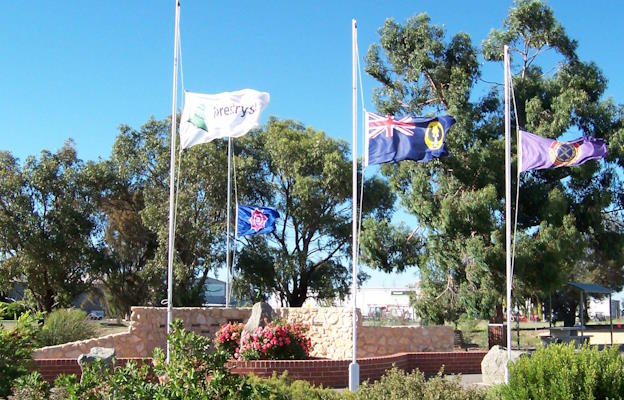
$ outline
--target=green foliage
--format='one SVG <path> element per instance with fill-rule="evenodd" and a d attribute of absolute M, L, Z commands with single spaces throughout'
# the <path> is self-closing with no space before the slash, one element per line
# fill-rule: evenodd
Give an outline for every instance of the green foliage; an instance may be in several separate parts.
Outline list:
<path fill-rule="evenodd" d="M 37 370 L 31 373 L 20 377 L 15 380 L 13 391 L 13 400 L 38 400 L 45 399 L 49 395 L 50 387 L 48 383 L 44 380 L 42 376 Z"/>
<path fill-rule="evenodd" d="M 245 377 L 239 377 L 230 373 L 225 364 L 228 358 L 228 354 L 220 350 L 211 350 L 211 340 L 183 329 L 182 321 L 173 321 L 171 332 L 167 340 L 170 346 L 170 364 L 165 363 L 165 354 L 161 351 L 156 351 L 153 356 L 154 362 L 154 371 L 164 384 L 158 387 L 158 393 L 168 399 L 204 398 L 209 399 L 232 399 L 249 398 L 253 390 Z"/>
<path fill-rule="evenodd" d="M 294 381 L 288 377 L 287 373 L 267 379 L 250 376 L 239 376 L 231 374 L 225 365 L 229 355 L 223 351 L 212 349 L 210 339 L 184 330 L 181 321 L 177 320 L 172 324 L 172 331 L 168 339 L 170 346 L 170 363 L 166 364 L 164 351 L 157 348 L 153 355 L 153 367 L 147 364 L 140 366 L 131 361 L 123 367 L 114 369 L 106 366 L 98 361 L 84 368 L 80 381 L 73 375 L 57 377 L 52 391 L 37 372 L 30 375 L 25 367 L 19 374 L 25 376 L 16 382 L 13 394 L 19 399 L 44 399 L 99 400 L 111 399 L 130 400 L 167 400 L 204 399 L 208 400 L 247 399 L 299 400 L 310 399 L 327 400 L 342 399 L 421 399 L 425 400 L 450 399 L 465 399 L 472 400 L 485 399 L 485 393 L 471 389 L 463 390 L 457 382 L 447 380 L 440 375 L 428 380 L 419 371 L 409 374 L 397 369 L 390 370 L 378 383 L 363 383 L 356 394 L 315 387 L 304 381 Z M 7 381 L 6 392 L 0 394 L 7 395 L 11 381 Z"/>
<path fill-rule="evenodd" d="M 584 347 L 576 350 L 573 345 L 552 345 L 539 349 L 529 357 L 522 357 L 510 366 L 510 383 L 501 389 L 503 399 L 573 399 L 577 400 L 592 399 L 611 399 L 622 398 L 624 391 L 624 363 L 617 346 L 600 351 L 595 347 Z"/>
<path fill-rule="evenodd" d="M 362 224 L 362 233 L 360 237 L 361 253 L 360 261 L 371 268 L 390 272 L 394 271 L 402 272 L 409 267 L 417 266 L 424 244 L 420 236 L 416 236 L 408 230 L 404 223 L 397 227 L 392 225 L 388 219 L 379 220 L 372 218 L 366 218 Z"/>
<path fill-rule="evenodd" d="M 53 385 L 54 389 L 50 394 L 50 400 L 55 400 L 72 399 L 76 400 L 80 399 L 81 394 L 80 380 L 75 376 L 77 375 L 59 375 L 55 380 Z M 90 372 L 87 367 L 84 372 L 88 375 Z"/>
<path fill-rule="evenodd" d="M 111 158 L 107 165 L 99 165 L 97 171 L 103 178 L 101 211 L 106 218 L 101 218 L 106 230 L 105 241 L 108 261 L 101 273 L 110 299 L 118 299 L 113 308 L 126 313 L 130 304 L 144 304 L 159 305 L 161 300 L 166 297 L 166 274 L 168 239 L 168 215 L 170 144 L 170 120 L 150 120 L 138 129 L 122 126 L 113 148 Z M 180 157 L 180 176 L 177 204 L 175 256 L 174 260 L 175 282 L 174 303 L 178 306 L 198 306 L 204 303 L 204 291 L 208 273 L 221 266 L 225 259 L 225 234 L 227 167 L 227 141 L 215 141 L 183 151 Z M 255 191 L 263 191 L 266 184 L 254 156 L 236 159 L 237 175 L 247 177 L 236 184 L 239 198 L 254 198 Z M 235 152 L 241 152 L 236 139 Z"/>
<path fill-rule="evenodd" d="M 349 291 L 350 272 L 347 267 L 350 258 L 351 230 L 351 163 L 348 143 L 333 139 L 322 132 L 294 121 L 271 118 L 263 130 L 249 134 L 237 141 L 239 145 L 237 152 L 236 165 L 248 163 L 251 155 L 256 158 L 266 190 L 242 197 L 251 204 L 275 205 L 282 215 L 274 233 L 270 235 L 240 238 L 246 243 L 238 256 L 235 290 L 251 299 L 256 292 L 263 294 L 276 292 L 282 304 L 299 308 L 312 292 L 318 300 L 344 298 Z M 362 208 L 364 216 L 384 220 L 391 217 L 394 198 L 383 181 L 377 178 L 364 181 L 365 198 Z M 388 261 L 374 259 L 390 257 L 396 259 L 396 255 L 376 251 L 368 253 L 368 262 L 386 265 Z"/>
<path fill-rule="evenodd" d="M 68 141 L 55 153 L 43 150 L 39 158 L 28 157 L 22 165 L 8 152 L 1 152 L 0 158 L 0 205 L 4 211 L 0 220 L 0 265 L 0 281 L 10 284 L 16 280 L 24 282 L 40 310 L 51 311 L 55 303 L 68 306 L 73 298 L 86 290 L 90 285 L 90 280 L 94 275 L 87 272 L 100 261 L 99 250 L 92 236 L 96 234 L 94 191 L 91 178 L 78 158 L 72 142 Z"/>
<path fill-rule="evenodd" d="M 16 301 L 7 303 L 0 302 L 0 320 L 13 320 L 18 318 L 29 309 L 28 308 L 24 301 Z"/>
<path fill-rule="evenodd" d="M 134 400 L 147 400 L 156 399 L 161 400 L 210 399 L 265 399 L 266 389 L 263 384 L 250 385 L 246 376 L 239 377 L 231 374 L 225 365 L 228 357 L 226 353 L 211 349 L 211 341 L 207 338 L 184 330 L 181 321 L 175 320 L 172 326 L 172 332 L 168 338 L 171 354 L 170 363 L 166 364 L 164 352 L 157 348 L 153 355 L 154 366 L 146 365 L 139 366 L 131 361 L 123 367 L 114 369 L 104 366 L 101 362 L 96 362 L 86 367 L 79 381 L 74 375 L 57 377 L 50 399 L 97 400 L 111 399 Z M 38 388 L 39 382 L 32 380 L 25 380 L 26 384 L 20 386 L 20 390 L 25 386 L 31 386 L 30 390 Z"/>
<path fill-rule="evenodd" d="M 55 310 L 46 316 L 44 324 L 39 335 L 39 340 L 42 346 L 51 346 L 91 338 L 95 336 L 97 331 L 96 326 L 93 322 L 89 320 L 87 313 L 79 309 L 71 308 L 69 309 L 61 309 Z"/>
<path fill-rule="evenodd" d="M 531 66 L 539 53 L 548 49 L 555 49 L 563 55 L 572 60 L 576 59 L 577 42 L 567 36 L 563 27 L 555 18 L 552 9 L 540 0 L 517 0 L 504 22 L 504 30 L 491 30 L 488 39 L 482 43 L 484 56 L 489 60 L 501 61 L 503 57 L 502 50 L 504 44 L 518 47 L 526 44 L 526 48 L 533 51 L 524 61 L 523 70 Z"/>
<path fill-rule="evenodd" d="M 257 391 L 258 395 L 252 397 L 253 399 L 288 400 L 337 400 L 342 398 L 341 394 L 334 390 L 321 387 L 316 387 L 305 381 L 289 379 L 288 373 L 285 372 L 279 377 L 274 373 L 272 378 L 259 378 L 253 375 L 249 377 L 249 382 Z"/>
<path fill-rule="evenodd" d="M 66 399 L 79 400 L 101 400 L 110 399 L 131 400 L 166 399 L 159 395 L 159 388 L 154 382 L 154 377 L 148 364 L 139 368 L 135 362 L 130 361 L 123 367 L 113 370 L 105 367 L 97 361 L 83 369 L 81 380 L 74 375 L 61 375 L 54 381 L 54 388 L 50 394 L 50 400 L 62 400 Z"/>
<path fill-rule="evenodd" d="M 374 92 L 375 103 L 379 112 L 418 115 L 449 113 L 458 120 L 447 135 L 448 158 L 425 163 L 405 162 L 384 165 L 381 169 L 401 203 L 419 222 L 412 239 L 419 248 L 410 250 L 405 257 L 420 268 L 422 295 L 413 301 L 424 322 L 455 321 L 463 313 L 479 318 L 501 320 L 504 283 L 504 154 L 502 90 L 494 86 L 486 95 L 478 95 L 480 71 L 477 50 L 466 33 L 450 35 L 423 13 L 401 24 L 389 18 L 379 30 L 380 38 L 368 51 L 366 71 L 381 84 Z M 557 138 L 569 131 L 606 139 L 611 144 L 606 163 L 592 162 L 575 167 L 523 173 L 520 179 L 514 296 L 544 297 L 571 280 L 583 280 L 607 285 L 618 291 L 624 283 L 624 239 L 623 220 L 624 192 L 619 181 L 623 164 L 624 131 L 621 118 L 623 108 L 604 98 L 607 80 L 595 63 L 580 61 L 576 53 L 577 42 L 569 37 L 549 6 L 538 0 L 518 0 L 509 12 L 502 29 L 492 31 L 481 47 L 486 60 L 501 61 L 503 44 L 510 45 L 514 91 L 517 108 L 512 123 L 548 138 Z M 404 236 L 395 236 L 380 227 L 393 258 L 400 258 L 394 249 L 406 249 Z M 369 263 L 376 268 L 400 270 L 403 266 L 397 261 L 388 265 Z M 551 56 L 542 59 L 541 54 L 549 50 Z M 573 305 L 576 300 L 569 297 L 566 302 Z"/>
<path fill-rule="evenodd" d="M 389 400 L 476 400 L 486 399 L 486 395 L 484 391 L 472 389 L 463 389 L 457 380 L 447 380 L 440 374 L 426 380 L 424 374 L 417 370 L 411 373 L 407 373 L 400 369 L 392 368 L 379 381 L 374 383 L 364 382 L 358 389 L 355 395 L 347 393 L 344 398 L 356 400 L 376 400 L 380 399 Z"/>
<path fill-rule="evenodd" d="M 457 294 L 458 288 L 455 282 L 451 276 L 446 276 L 439 270 L 432 268 L 421 268 L 421 282 L 418 295 L 410 294 L 410 303 L 414 308 L 416 314 L 420 317 L 422 325 L 443 325 L 445 321 L 448 321 L 456 323 L 463 310 L 460 306 Z"/>
<path fill-rule="evenodd" d="M 32 352 L 36 344 L 36 337 L 39 330 L 38 321 L 40 315 L 27 312 L 19 316 L 15 329 L 9 332 L 0 325 L 0 397 L 5 397 L 10 394 L 10 390 L 14 380 L 29 373 L 29 367 L 31 360 Z"/>
<path fill-rule="evenodd" d="M 99 188 L 102 194 L 97 204 L 104 232 L 103 242 L 105 247 L 106 262 L 102 263 L 98 275 L 101 279 L 108 314 L 119 317 L 129 316 L 131 306 L 147 304 L 152 288 L 158 281 L 156 273 L 147 268 L 147 264 L 155 255 L 158 244 L 156 233 L 146 227 L 140 213 L 145 207 L 145 188 L 139 185 L 133 185 L 132 179 L 119 172 L 119 164 L 113 160 L 89 165 L 94 176 L 98 176 Z"/>

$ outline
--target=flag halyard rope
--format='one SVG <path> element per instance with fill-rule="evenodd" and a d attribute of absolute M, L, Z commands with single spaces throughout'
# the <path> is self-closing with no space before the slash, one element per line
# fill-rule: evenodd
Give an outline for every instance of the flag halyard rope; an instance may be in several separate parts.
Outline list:
<path fill-rule="evenodd" d="M 518 218 L 519 200 L 520 178 L 520 171 L 517 167 L 517 180 L 515 206 L 513 231 L 511 268 L 512 276 L 513 277 L 514 268 L 515 266 L 515 255 L 517 235 L 517 224 Z M 516 133 L 517 147 L 520 146 L 519 135 L 520 126 L 519 125 L 517 107 L 514 90 L 512 76 L 510 67 L 508 69 L 511 95 L 514 108 L 514 114 L 516 125 Z M 517 148 L 517 156 L 519 155 L 519 151 Z M 517 160 L 518 165 L 519 160 Z"/>

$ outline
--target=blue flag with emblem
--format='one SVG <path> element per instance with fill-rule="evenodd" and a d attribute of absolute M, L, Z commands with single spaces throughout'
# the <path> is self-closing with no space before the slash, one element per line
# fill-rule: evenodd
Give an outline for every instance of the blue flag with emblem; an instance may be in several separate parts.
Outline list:
<path fill-rule="evenodd" d="M 237 212 L 237 236 L 241 236 L 250 235 L 271 233 L 275 228 L 276 220 L 281 216 L 275 208 L 242 205 L 238 205 Z"/>
<path fill-rule="evenodd" d="M 450 127 L 455 123 L 455 119 L 448 115 L 430 118 L 424 118 L 407 116 L 400 118 L 392 116 L 382 116 L 367 111 L 366 118 L 365 165 L 370 165 L 409 160 L 425 162 L 432 159 L 448 155 L 445 143 L 447 133 Z"/>

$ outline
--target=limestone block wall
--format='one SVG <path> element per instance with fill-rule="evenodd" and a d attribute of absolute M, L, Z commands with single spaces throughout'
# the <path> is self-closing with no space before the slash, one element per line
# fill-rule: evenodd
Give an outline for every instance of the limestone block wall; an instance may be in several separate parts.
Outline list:
<path fill-rule="evenodd" d="M 118 358 L 150 357 L 155 347 L 166 348 L 166 308 L 146 307 L 133 307 L 130 326 L 127 332 L 114 334 L 97 338 L 44 348 L 36 350 L 33 355 L 36 360 L 77 358 L 81 354 L 88 353 L 92 347 L 114 347 Z M 347 308 L 329 307 L 327 308 L 283 308 L 274 310 L 278 316 L 289 322 L 297 322 L 309 326 L 309 336 L 313 345 L 312 356 L 337 360 L 350 359 L 352 355 L 352 310 Z M 360 314 L 358 310 L 358 358 L 384 355 L 402 352 L 437 351 L 453 351 L 453 330 L 449 327 L 362 327 Z M 181 319 L 186 329 L 208 337 L 213 337 L 220 326 L 230 321 L 244 322 L 250 317 L 251 308 L 175 308 L 173 312 L 174 319 Z"/>
<path fill-rule="evenodd" d="M 352 310 L 339 307 L 328 307 L 326 308 L 286 308 L 276 309 L 275 312 L 282 318 L 290 322 L 297 322 L 308 326 L 310 331 L 308 331 L 312 346 L 311 356 L 320 358 L 341 359 L 346 359 L 351 358 L 352 352 Z"/>
<path fill-rule="evenodd" d="M 133 307 L 132 310 L 130 326 L 128 332 L 114 334 L 96 338 L 54 346 L 46 347 L 36 350 L 33 355 L 34 359 L 74 358 L 84 353 L 88 353 L 92 347 L 114 347 L 118 358 L 145 357 L 150 357 L 155 347 L 166 348 L 166 308 L 148 307 Z M 238 321 L 243 322 L 249 318 L 252 309 L 216 308 L 174 308 L 173 318 L 182 320 L 186 329 L 212 338 L 221 325 L 231 321 Z"/>
<path fill-rule="evenodd" d="M 448 326 L 404 327 L 383 327 L 357 326 L 357 357 L 372 357 L 393 354 L 403 352 L 448 352 L 453 351 L 454 343 L 453 329 Z"/>

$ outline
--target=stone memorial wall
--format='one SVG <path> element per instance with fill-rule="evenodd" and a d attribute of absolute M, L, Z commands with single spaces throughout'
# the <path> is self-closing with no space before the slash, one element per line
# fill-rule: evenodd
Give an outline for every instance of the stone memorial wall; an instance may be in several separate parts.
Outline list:
<path fill-rule="evenodd" d="M 89 352 L 92 347 L 114 347 L 118 358 L 149 357 L 155 347 L 164 348 L 166 343 L 166 308 L 146 307 L 133 307 L 128 332 L 114 334 L 92 339 L 39 349 L 35 351 L 33 356 L 36 360 L 51 359 L 70 359 Z M 309 335 L 313 348 L 310 356 L 338 360 L 352 358 L 352 310 L 345 308 L 327 308 L 282 308 L 274 310 L 277 316 L 289 322 L 297 322 L 309 326 Z M 438 326 L 432 327 L 374 327 L 362 326 L 359 311 L 357 328 L 358 338 L 357 357 L 379 356 L 404 352 L 435 351 L 453 351 L 453 332 L 451 327 Z M 221 325 L 231 321 L 245 322 L 250 316 L 251 308 L 174 308 L 174 319 L 181 319 L 184 323 L 185 328 L 202 335 L 213 337 Z"/>

